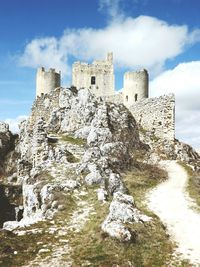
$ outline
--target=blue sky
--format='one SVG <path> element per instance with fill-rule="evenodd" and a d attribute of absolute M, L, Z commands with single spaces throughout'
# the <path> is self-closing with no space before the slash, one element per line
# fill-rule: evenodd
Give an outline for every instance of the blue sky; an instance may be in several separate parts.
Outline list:
<path fill-rule="evenodd" d="M 28 115 L 35 96 L 35 74 L 37 66 L 54 67 L 62 72 L 64 85 L 70 84 L 71 65 L 74 60 L 91 61 L 95 59 L 100 59 L 105 57 L 107 51 L 114 51 L 116 78 L 116 88 L 121 90 L 123 73 L 127 70 L 134 70 L 145 67 L 149 70 L 151 80 L 150 87 L 150 96 L 156 96 L 166 93 L 175 92 L 177 101 L 177 137 L 197 148 L 200 147 L 200 30 L 200 18 L 199 14 L 200 0 L 76 0 L 72 1 L 62 0 L 28 0 L 1 0 L 0 13 L 0 32 L 1 36 L 0 43 L 0 90 L 1 94 L 0 101 L 0 120 L 7 120 L 15 127 L 21 116 Z"/>

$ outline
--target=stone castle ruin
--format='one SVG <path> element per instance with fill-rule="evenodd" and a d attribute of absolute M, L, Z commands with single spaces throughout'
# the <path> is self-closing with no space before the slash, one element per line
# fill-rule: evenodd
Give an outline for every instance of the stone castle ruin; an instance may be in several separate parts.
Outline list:
<path fill-rule="evenodd" d="M 82 88 L 86 88 L 90 90 L 94 95 L 98 97 L 102 97 L 111 101 L 118 102 L 122 103 L 128 107 L 132 106 L 136 102 L 148 97 L 148 86 L 149 82 L 148 73 L 145 69 L 139 71 L 133 72 L 129 71 L 124 74 L 123 93 L 115 93 L 115 81 L 113 59 L 113 53 L 108 53 L 105 60 L 101 60 L 95 61 L 91 64 L 79 62 L 75 62 L 72 67 L 72 85 L 78 89 Z M 47 94 L 56 88 L 60 87 L 61 81 L 61 77 L 60 73 L 55 72 L 55 69 L 51 69 L 47 72 L 43 67 L 38 69 L 37 73 L 36 84 L 36 95 L 41 97 L 41 94 Z"/>
<path fill-rule="evenodd" d="M 113 60 L 113 53 L 108 53 L 105 60 L 96 60 L 91 64 L 79 62 L 75 62 L 72 67 L 72 86 L 79 90 L 85 88 L 91 91 L 97 98 L 101 98 L 103 101 L 112 102 L 116 104 L 124 104 L 132 113 L 142 130 L 147 131 L 156 136 L 164 140 L 173 141 L 175 137 L 175 100 L 174 95 L 162 96 L 158 98 L 149 98 L 149 76 L 147 70 L 143 69 L 135 72 L 133 71 L 129 71 L 124 74 L 123 84 L 123 88 L 122 92 L 115 92 L 115 80 Z M 36 80 L 36 96 L 39 97 L 50 93 L 57 88 L 61 86 L 61 73 L 57 73 L 54 68 L 47 71 L 43 68 L 38 68 Z"/>

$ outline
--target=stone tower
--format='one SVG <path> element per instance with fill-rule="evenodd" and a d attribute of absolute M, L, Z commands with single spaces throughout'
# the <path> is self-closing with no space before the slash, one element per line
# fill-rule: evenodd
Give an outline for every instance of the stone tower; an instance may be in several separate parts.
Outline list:
<path fill-rule="evenodd" d="M 144 98 L 148 98 L 148 85 L 149 81 L 148 74 L 147 70 L 144 69 L 136 72 L 126 72 L 124 75 L 123 95 L 123 103 L 128 107 L 132 106 L 134 103 Z"/>
<path fill-rule="evenodd" d="M 72 85 L 76 87 L 77 89 L 84 88 L 90 89 L 92 93 L 96 95 L 97 97 L 102 96 L 107 96 L 114 95 L 114 76 L 113 57 L 113 53 L 108 53 L 106 59 L 107 60 L 99 61 L 95 61 L 91 64 L 79 62 L 75 62 L 73 65 L 72 70 Z"/>
<path fill-rule="evenodd" d="M 55 88 L 60 87 L 61 80 L 60 73 L 58 73 L 54 70 L 56 69 L 49 69 L 49 71 L 45 71 L 45 69 L 46 68 L 42 67 L 37 70 L 36 81 L 36 97 L 40 96 L 43 94 L 48 94 L 55 89 Z"/>

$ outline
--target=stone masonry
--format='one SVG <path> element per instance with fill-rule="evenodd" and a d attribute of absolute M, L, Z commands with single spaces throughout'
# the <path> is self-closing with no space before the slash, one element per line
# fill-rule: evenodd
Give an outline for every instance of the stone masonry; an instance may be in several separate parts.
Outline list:
<path fill-rule="evenodd" d="M 135 118 L 141 128 L 141 131 L 146 131 L 150 132 L 157 137 L 164 140 L 173 141 L 175 137 L 175 96 L 172 94 L 166 95 L 156 98 L 143 99 L 133 105 L 129 108 L 131 112 Z"/>

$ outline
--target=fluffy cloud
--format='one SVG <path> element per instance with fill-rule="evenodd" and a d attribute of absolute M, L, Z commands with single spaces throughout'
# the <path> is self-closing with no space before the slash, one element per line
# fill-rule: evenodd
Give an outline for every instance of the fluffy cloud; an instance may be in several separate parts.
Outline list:
<path fill-rule="evenodd" d="M 9 124 L 10 131 L 13 133 L 18 133 L 19 131 L 19 125 L 22 121 L 27 119 L 27 116 L 25 115 L 21 115 L 14 119 L 6 119 L 5 122 Z"/>
<path fill-rule="evenodd" d="M 173 69 L 164 72 L 153 80 L 150 84 L 151 91 L 151 95 L 154 96 L 172 92 L 176 93 L 177 101 L 177 105 L 179 109 L 183 109 L 192 110 L 200 109 L 200 101 L 199 103 L 200 95 L 200 61 L 193 61 L 195 62 L 183 63 L 179 64 L 178 66 Z"/>
<path fill-rule="evenodd" d="M 183 63 L 171 70 L 166 71 L 161 74 L 153 80 L 150 84 L 150 90 L 151 96 L 156 96 L 169 93 L 175 93 L 176 99 L 176 134 L 177 138 L 181 139 L 197 148 L 200 148 L 200 101 L 199 103 L 200 95 L 200 61 L 194 61 L 196 62 Z"/>
<path fill-rule="evenodd" d="M 35 39 L 26 45 L 24 53 L 19 59 L 19 61 L 20 65 L 35 68 L 40 66 L 44 66 L 48 68 L 54 67 L 63 72 L 61 73 L 66 73 L 67 71 L 67 54 L 61 46 L 60 48 L 61 43 L 54 37 Z"/>
<path fill-rule="evenodd" d="M 48 67 L 55 67 L 63 72 L 63 74 L 70 74 L 68 59 L 71 56 L 81 60 L 90 60 L 98 58 L 104 58 L 108 51 L 113 51 L 116 66 L 121 67 L 126 67 L 131 69 L 144 67 L 155 73 L 161 71 L 167 59 L 173 58 L 182 53 L 187 46 L 199 41 L 200 31 L 197 29 L 191 32 L 186 25 L 170 25 L 166 22 L 150 16 L 140 16 L 136 18 L 123 17 L 119 20 L 110 20 L 105 28 L 99 29 L 90 28 L 74 29 L 67 29 L 60 38 L 50 37 L 35 39 L 26 45 L 24 52 L 20 58 L 21 65 L 35 68 L 41 65 Z M 118 1 L 113 2 L 117 4 L 111 6 L 112 12 L 117 12 Z M 108 4 L 110 0 L 105 0 Z"/>
<path fill-rule="evenodd" d="M 106 11 L 110 17 L 111 18 L 113 19 L 118 18 L 122 16 L 122 13 L 120 11 L 119 5 L 121 1 L 122 0 L 100 0 L 99 3 L 99 10 L 106 10 Z"/>

